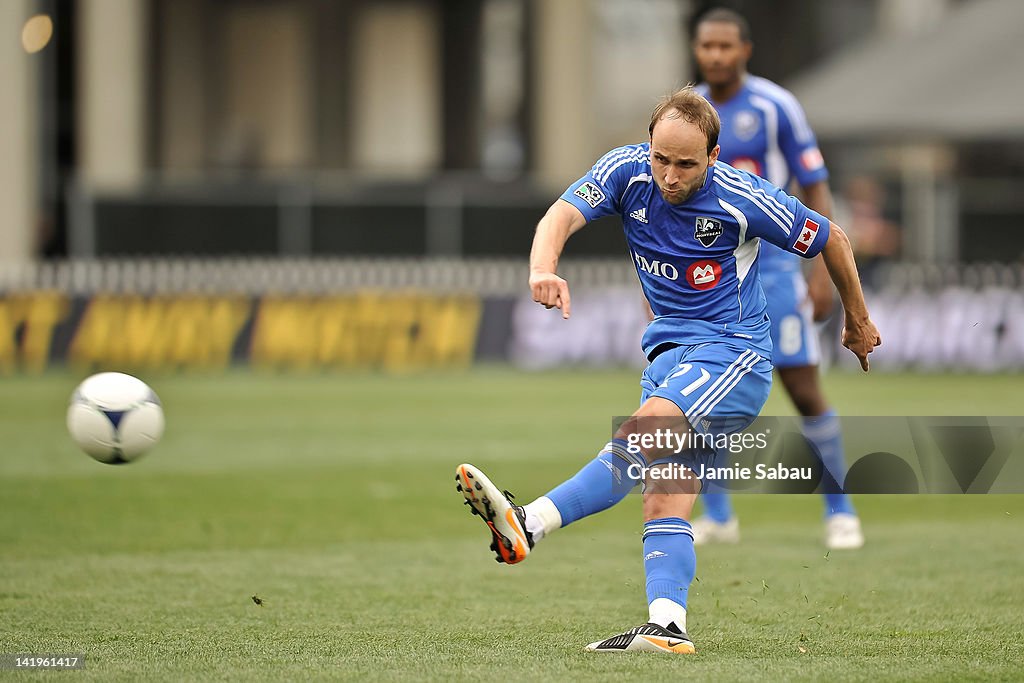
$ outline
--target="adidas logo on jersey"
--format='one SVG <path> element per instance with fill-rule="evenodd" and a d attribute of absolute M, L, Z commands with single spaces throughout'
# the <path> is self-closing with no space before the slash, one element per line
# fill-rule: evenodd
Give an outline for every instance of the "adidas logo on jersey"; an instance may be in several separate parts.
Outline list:
<path fill-rule="evenodd" d="M 630 213 L 629 216 L 634 219 L 642 223 L 648 224 L 646 212 L 646 207 L 644 207 Z"/>
<path fill-rule="evenodd" d="M 645 555 L 644 559 L 645 561 L 667 556 L 667 554 L 663 552 L 655 550 Z"/>

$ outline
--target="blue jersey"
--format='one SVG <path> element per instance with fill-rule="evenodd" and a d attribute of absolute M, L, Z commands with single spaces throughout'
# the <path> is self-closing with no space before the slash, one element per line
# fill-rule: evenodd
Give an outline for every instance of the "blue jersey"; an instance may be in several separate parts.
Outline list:
<path fill-rule="evenodd" d="M 813 132 L 800 105 L 790 92 L 767 79 L 748 75 L 740 89 L 729 101 L 721 103 L 710 100 L 710 90 L 705 83 L 695 89 L 711 102 L 721 118 L 721 131 L 719 139 L 721 150 L 719 159 L 737 168 L 756 174 L 781 188 L 788 189 L 792 180 L 805 187 L 828 178 L 828 173 Z M 762 252 L 762 270 L 765 274 L 799 271 L 799 263 L 796 257 L 770 246 Z"/>
<path fill-rule="evenodd" d="M 743 339 L 768 354 L 771 348 L 765 298 L 757 272 L 760 239 L 795 254 L 809 258 L 820 252 L 829 237 L 829 221 L 762 178 L 720 162 L 709 168 L 703 185 L 683 204 L 674 206 L 665 201 L 652 178 L 649 143 L 620 147 L 603 156 L 586 175 L 571 185 L 561 197 L 581 211 L 588 221 L 610 214 L 621 215 L 626 239 L 644 292 L 656 317 L 641 340 L 647 356 L 661 343 L 696 344 L 721 340 L 723 336 Z"/>

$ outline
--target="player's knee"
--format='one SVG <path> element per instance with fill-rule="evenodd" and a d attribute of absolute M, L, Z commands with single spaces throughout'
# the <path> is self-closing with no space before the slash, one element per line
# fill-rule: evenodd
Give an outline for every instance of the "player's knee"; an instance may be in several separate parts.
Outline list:
<path fill-rule="evenodd" d="M 642 453 L 647 463 L 666 457 L 678 454 L 692 430 L 686 418 L 675 405 L 664 399 L 655 397 L 650 399 L 635 413 L 624 420 L 615 432 L 614 438 L 626 441 L 630 447 Z"/>
<path fill-rule="evenodd" d="M 697 493 L 653 494 L 645 492 L 643 499 L 643 505 L 644 521 L 650 521 L 656 519 L 662 519 L 670 517 L 676 517 L 689 520 L 697 497 Z"/>

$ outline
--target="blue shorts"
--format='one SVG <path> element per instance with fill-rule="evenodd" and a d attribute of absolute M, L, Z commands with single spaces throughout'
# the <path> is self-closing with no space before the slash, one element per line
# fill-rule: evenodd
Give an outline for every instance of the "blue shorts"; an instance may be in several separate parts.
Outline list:
<path fill-rule="evenodd" d="M 761 281 L 767 300 L 767 313 L 771 322 L 771 337 L 773 345 L 773 366 L 781 368 L 819 365 L 820 355 L 817 333 L 812 319 L 813 305 L 807 297 L 807 285 L 803 273 L 796 271 L 768 275 L 761 273 Z"/>
<path fill-rule="evenodd" d="M 744 429 L 757 417 L 768 396 L 772 381 L 772 366 L 769 360 L 747 345 L 738 341 L 724 340 L 720 342 L 678 346 L 659 354 L 646 369 L 641 379 L 642 394 L 641 403 L 654 396 L 671 401 L 680 408 L 693 428 L 702 433 L 730 433 Z"/>
<path fill-rule="evenodd" d="M 731 434 L 745 429 L 758 416 L 769 394 L 772 382 L 772 364 L 763 354 L 737 339 L 689 346 L 683 345 L 668 350 L 657 356 L 644 372 L 641 381 L 642 392 L 641 404 L 651 397 L 660 397 L 675 403 L 681 410 L 695 431 L 709 435 Z M 679 462 L 699 472 L 702 468 L 714 465 L 719 453 L 712 449 L 693 449 L 670 458 L 659 458 L 653 462 Z"/>

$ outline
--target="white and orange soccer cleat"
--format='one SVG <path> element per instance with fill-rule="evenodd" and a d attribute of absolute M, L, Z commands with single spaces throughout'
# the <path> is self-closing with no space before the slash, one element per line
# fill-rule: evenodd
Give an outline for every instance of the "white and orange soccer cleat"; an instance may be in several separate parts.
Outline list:
<path fill-rule="evenodd" d="M 599 642 L 592 643 L 586 646 L 586 651 L 615 653 L 626 652 L 637 652 L 642 651 L 669 654 L 695 654 L 695 647 L 690 638 L 684 633 L 674 631 L 653 623 L 647 623 L 627 630 L 623 633 Z"/>
<path fill-rule="evenodd" d="M 534 544 L 532 537 L 526 527 L 526 517 L 522 507 L 513 504 L 513 497 L 509 492 L 500 490 L 477 468 L 469 464 L 462 464 L 457 467 L 456 473 L 457 491 L 462 494 L 474 515 L 480 516 L 487 525 L 492 535 L 491 549 L 495 552 L 497 561 L 509 564 L 519 563 L 527 557 Z"/>

